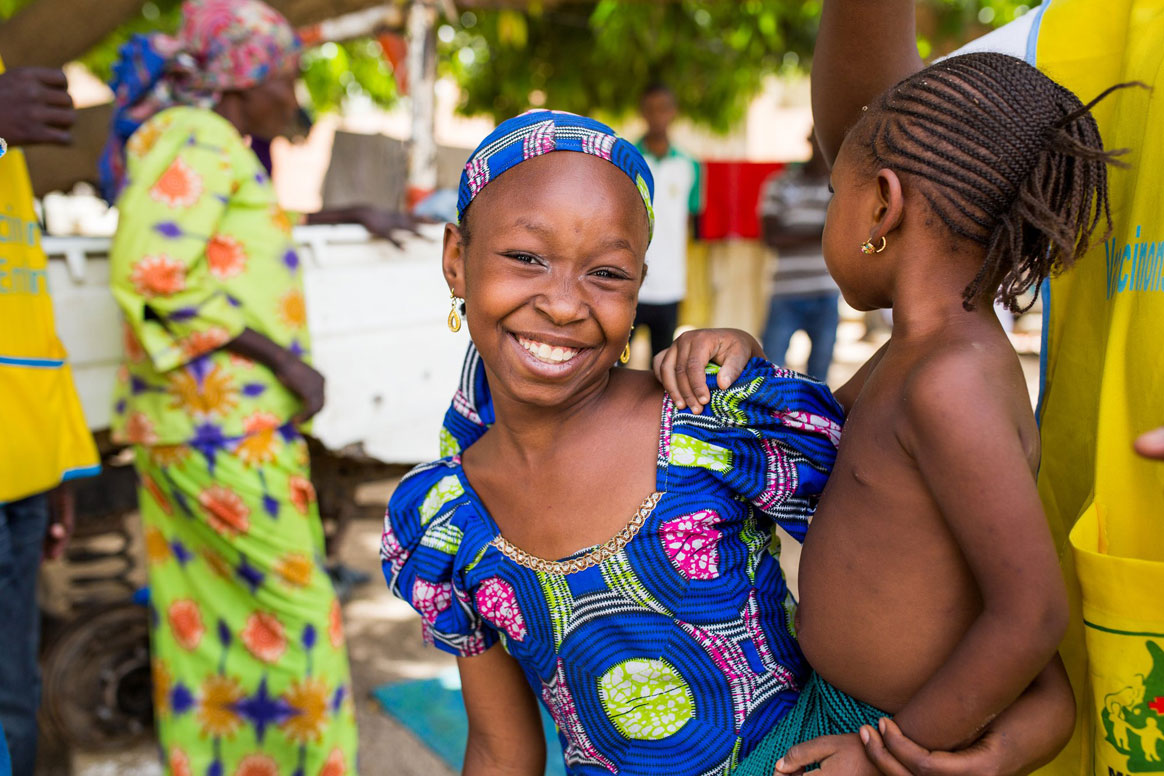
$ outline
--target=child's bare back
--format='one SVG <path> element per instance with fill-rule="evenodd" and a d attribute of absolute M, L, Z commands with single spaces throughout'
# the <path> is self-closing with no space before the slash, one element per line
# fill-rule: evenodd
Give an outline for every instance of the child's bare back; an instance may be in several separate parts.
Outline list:
<path fill-rule="evenodd" d="M 1038 502 L 1017 505 L 1010 498 L 1015 491 L 995 476 L 1032 480 L 1038 459 L 1038 438 L 1021 365 L 991 310 L 933 335 L 896 336 L 848 387 L 851 405 L 835 468 L 816 515 L 801 558 L 798 637 L 808 659 L 822 678 L 853 696 L 896 715 L 943 666 L 982 612 L 984 583 L 961 550 L 956 534 L 971 535 L 989 557 L 975 559 L 982 573 L 996 565 L 1017 580 L 1022 579 L 1024 562 L 1040 573 L 1053 558 L 1007 557 L 1006 546 L 1027 547 L 1024 537 L 1008 534 L 1009 516 L 1015 509 L 1038 510 Z M 1037 652 L 1059 637 L 1052 622 L 1045 638 L 1028 632 L 1028 644 Z M 1012 602 L 1017 609 L 1028 605 L 1018 596 Z M 976 443 L 971 460 L 965 444 Z M 960 525 L 964 517 L 977 525 Z"/>

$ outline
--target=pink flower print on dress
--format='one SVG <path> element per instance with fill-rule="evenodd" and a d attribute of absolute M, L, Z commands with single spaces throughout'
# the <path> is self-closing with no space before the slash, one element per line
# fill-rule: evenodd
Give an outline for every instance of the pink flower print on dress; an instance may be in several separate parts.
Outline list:
<path fill-rule="evenodd" d="M 511 638 L 519 642 L 524 640 L 527 630 L 525 622 L 517 603 L 516 594 L 512 586 L 502 579 L 494 577 L 485 580 L 475 593 L 476 607 L 482 617 L 507 634 Z"/>
<path fill-rule="evenodd" d="M 786 427 L 813 432 L 826 436 L 834 446 L 839 445 L 842 430 L 841 426 L 830 418 L 802 411 L 778 412 L 773 414 Z"/>
<path fill-rule="evenodd" d="M 435 624 L 438 615 L 449 608 L 452 600 L 452 583 L 432 583 L 418 577 L 414 583 L 412 595 L 412 605 L 429 625 Z"/>
<path fill-rule="evenodd" d="M 487 158 L 481 157 L 470 161 L 466 166 L 465 171 L 471 195 L 471 198 L 475 198 L 480 191 L 490 181 L 490 172 Z"/>
<path fill-rule="evenodd" d="M 720 521 L 721 516 L 713 510 L 702 510 L 694 513 L 677 517 L 662 524 L 660 533 L 665 550 L 676 569 L 688 579 L 708 580 L 718 578 L 718 544 L 722 534 L 713 527 Z"/>
<path fill-rule="evenodd" d="M 548 120 L 531 126 L 530 131 L 523 141 L 523 158 L 527 160 L 554 151 L 556 147 L 555 132 L 555 121 Z"/>

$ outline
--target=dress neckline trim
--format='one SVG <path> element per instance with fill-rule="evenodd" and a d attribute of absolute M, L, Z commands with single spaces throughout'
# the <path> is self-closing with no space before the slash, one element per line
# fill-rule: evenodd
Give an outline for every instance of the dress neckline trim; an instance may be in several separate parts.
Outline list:
<path fill-rule="evenodd" d="M 489 544 L 511 560 L 520 565 L 536 572 L 559 576 L 575 573 L 598 565 L 622 551 L 625 547 L 639 532 L 663 496 L 663 492 L 655 491 L 646 498 L 626 525 L 609 540 L 562 561 L 553 561 L 527 553 L 498 534 Z"/>

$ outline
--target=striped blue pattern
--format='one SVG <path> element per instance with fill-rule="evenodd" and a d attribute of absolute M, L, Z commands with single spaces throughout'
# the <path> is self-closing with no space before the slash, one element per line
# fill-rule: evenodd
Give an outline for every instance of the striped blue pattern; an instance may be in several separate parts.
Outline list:
<path fill-rule="evenodd" d="M 454 456 L 417 467 L 400 483 L 389 505 L 383 549 L 385 576 L 394 592 L 425 615 L 425 636 L 442 650 L 469 657 L 500 642 L 521 666 L 530 685 L 557 723 L 567 773 L 576 776 L 611 773 L 691 775 L 723 771 L 753 748 L 794 705 L 808 669 L 792 633 L 793 602 L 772 544 L 776 524 L 801 540 L 833 464 L 843 412 L 824 385 L 753 358 L 731 390 L 718 390 L 714 376 L 707 377 L 713 402 L 700 416 L 664 401 L 655 485 L 662 497 L 638 533 L 615 556 L 589 569 L 561 575 L 536 572 L 516 563 L 491 544 L 501 533 Z M 650 740 L 625 735 L 624 708 L 612 708 L 601 688 L 617 665 L 636 660 L 663 661 L 679 678 L 695 709 L 680 727 Z M 479 359 L 472 351 L 444 427 L 462 450 L 478 439 L 493 416 Z M 714 545 L 712 564 L 694 568 L 675 555 L 677 537 L 690 557 Z M 488 596 L 499 588 L 512 592 L 510 615 L 498 615 Z"/>
<path fill-rule="evenodd" d="M 520 163 L 552 151 L 570 151 L 590 154 L 611 162 L 628 176 L 643 198 L 653 230 L 653 203 L 654 181 L 645 158 L 635 146 L 617 135 L 609 126 L 589 118 L 561 111 L 534 110 L 505 121 L 486 137 L 470 156 L 461 175 L 457 207 L 458 224 L 473 200 L 487 184 Z"/>

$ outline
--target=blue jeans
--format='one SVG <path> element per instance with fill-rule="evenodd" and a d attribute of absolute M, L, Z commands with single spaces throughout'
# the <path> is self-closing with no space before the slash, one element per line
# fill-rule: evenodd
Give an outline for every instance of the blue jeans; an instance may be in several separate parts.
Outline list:
<path fill-rule="evenodd" d="M 784 362 L 791 338 L 796 331 L 804 330 L 812 343 L 806 369 L 807 374 L 822 381 L 826 380 L 834 349 L 839 318 L 839 293 L 821 295 L 797 297 L 776 296 L 772 298 L 762 343 L 766 354 L 772 362 L 779 364 Z"/>
<path fill-rule="evenodd" d="M 40 621 L 36 598 L 36 582 L 49 515 L 48 499 L 44 493 L 24 499 L 0 505 L 0 722 L 10 750 L 12 771 L 15 776 L 32 776 L 35 767 L 37 738 L 37 713 L 40 697 L 40 675 L 37 657 Z"/>

